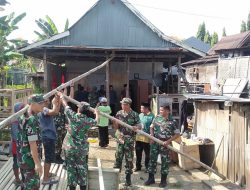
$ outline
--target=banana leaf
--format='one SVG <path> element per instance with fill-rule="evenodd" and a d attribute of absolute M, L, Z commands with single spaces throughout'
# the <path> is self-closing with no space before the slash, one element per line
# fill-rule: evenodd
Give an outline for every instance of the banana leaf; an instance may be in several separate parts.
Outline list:
<path fill-rule="evenodd" d="M 52 28 L 47 21 L 44 20 L 40 18 L 39 21 L 41 23 L 48 29 L 49 33 L 49 35 L 50 37 L 54 35 L 54 32 Z"/>
<path fill-rule="evenodd" d="M 46 35 L 40 33 L 36 31 L 33 32 L 38 36 L 39 40 L 43 40 L 47 38 Z"/>
<path fill-rule="evenodd" d="M 23 19 L 26 15 L 26 13 L 23 13 L 14 18 L 11 22 L 11 26 L 14 26 Z"/>
<path fill-rule="evenodd" d="M 47 28 L 47 27 L 42 24 L 39 20 L 35 20 L 35 21 L 41 30 L 42 30 L 44 34 L 44 36 L 45 34 L 47 39 L 49 37 L 49 33 L 50 33 Z"/>
<path fill-rule="evenodd" d="M 53 34 L 58 34 L 58 30 L 55 24 L 51 18 L 47 15 L 46 14 L 46 18 L 47 22 L 50 26 L 53 32 Z"/>

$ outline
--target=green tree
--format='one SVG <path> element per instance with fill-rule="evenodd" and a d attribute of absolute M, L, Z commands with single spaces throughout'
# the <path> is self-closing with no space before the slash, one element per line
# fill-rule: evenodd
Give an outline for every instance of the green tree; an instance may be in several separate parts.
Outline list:
<path fill-rule="evenodd" d="M 57 28 L 53 20 L 47 15 L 46 15 L 45 19 L 38 18 L 40 19 L 34 21 L 36 22 L 36 23 L 42 32 L 34 31 L 34 33 L 38 36 L 38 40 L 43 40 L 53 36 L 59 33 Z M 69 26 L 69 23 L 68 18 L 65 23 L 64 30 L 65 31 L 67 31 Z"/>
<path fill-rule="evenodd" d="M 206 27 L 204 21 L 203 23 L 199 25 L 198 31 L 196 37 L 197 38 L 201 40 L 202 41 L 204 41 L 205 36 L 206 32 Z"/>
<path fill-rule="evenodd" d="M 226 31 L 225 26 L 223 29 L 222 36 L 225 37 L 226 35 Z"/>
<path fill-rule="evenodd" d="M 250 30 L 250 14 L 249 12 L 247 21 L 246 25 L 246 29 L 249 30 Z"/>
<path fill-rule="evenodd" d="M 204 42 L 208 44 L 211 44 L 211 37 L 209 31 L 207 31 L 204 38 Z"/>
<path fill-rule="evenodd" d="M 243 21 L 242 20 L 241 27 L 240 31 L 241 33 L 246 31 L 246 23 L 247 22 Z"/>
<path fill-rule="evenodd" d="M 23 58 L 23 55 L 18 53 L 16 50 L 17 48 L 26 44 L 28 42 L 20 39 L 9 39 L 10 34 L 14 31 L 18 29 L 17 23 L 18 24 L 26 15 L 26 13 L 23 13 L 17 16 L 16 17 L 14 12 L 10 14 L 0 17 L 0 88 L 4 88 L 5 80 L 5 74 L 8 69 L 8 67 L 7 63 L 11 60 Z"/>
<path fill-rule="evenodd" d="M 212 48 L 218 41 L 218 35 L 215 31 L 212 36 L 211 43 Z"/>

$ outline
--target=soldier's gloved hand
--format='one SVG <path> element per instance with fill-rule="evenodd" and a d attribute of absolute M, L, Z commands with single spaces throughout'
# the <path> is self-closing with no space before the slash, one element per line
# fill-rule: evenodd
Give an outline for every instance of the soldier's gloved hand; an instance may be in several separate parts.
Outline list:
<path fill-rule="evenodd" d="M 37 164 L 39 165 L 35 165 L 35 170 L 38 174 L 40 178 L 43 174 L 43 168 L 41 164 Z"/>

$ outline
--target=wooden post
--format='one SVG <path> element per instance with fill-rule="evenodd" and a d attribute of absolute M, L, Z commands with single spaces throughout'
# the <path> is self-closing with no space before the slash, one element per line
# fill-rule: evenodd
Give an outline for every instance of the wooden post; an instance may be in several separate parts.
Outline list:
<path fill-rule="evenodd" d="M 181 85 L 180 80 L 181 78 L 178 74 L 178 93 L 181 93 L 181 88 L 180 83 Z M 180 67 L 181 61 L 181 55 L 178 55 L 178 64 Z"/>
<path fill-rule="evenodd" d="M 110 92 L 109 88 L 110 84 L 110 63 L 107 63 L 106 68 L 106 96 L 108 101 L 108 105 L 110 102 Z"/>
<path fill-rule="evenodd" d="M 44 92 L 48 92 L 48 72 L 47 57 L 47 51 L 45 48 L 43 56 L 44 74 Z"/>
<path fill-rule="evenodd" d="M 130 97 L 131 98 L 129 94 L 129 82 L 130 68 L 130 59 L 131 58 L 127 57 L 126 62 L 126 68 L 127 74 L 127 78 L 126 85 L 127 83 L 126 93 L 126 97 Z"/>

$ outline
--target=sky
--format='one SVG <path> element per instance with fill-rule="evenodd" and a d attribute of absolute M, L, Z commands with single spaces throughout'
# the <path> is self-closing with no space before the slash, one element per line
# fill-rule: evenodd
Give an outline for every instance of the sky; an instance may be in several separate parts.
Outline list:
<path fill-rule="evenodd" d="M 147 0 L 128 0 L 133 5 L 149 20 L 164 33 L 168 36 L 175 37 L 179 39 L 185 39 L 191 36 L 195 36 L 197 32 L 199 24 L 205 21 L 206 27 L 210 34 L 217 31 L 220 39 L 222 33 L 223 27 L 225 27 L 227 35 L 239 33 L 242 20 L 247 20 L 248 13 L 250 12 L 250 0 L 238 0 L 236 1 L 222 0 Z M 7 0 L 11 5 L 4 6 L 5 10 L 0 12 L 0 16 L 15 12 L 17 15 L 26 12 L 27 16 L 20 22 L 18 30 L 13 33 L 12 38 L 20 38 L 25 39 L 31 42 L 36 39 L 36 35 L 34 34 L 34 30 L 39 30 L 35 22 L 36 19 L 43 18 L 48 15 L 53 19 L 59 29 L 60 33 L 63 30 L 66 19 L 69 18 L 70 26 L 73 24 L 83 16 L 85 12 L 91 8 L 98 0 L 73 0 L 69 1 L 63 0 Z"/>

